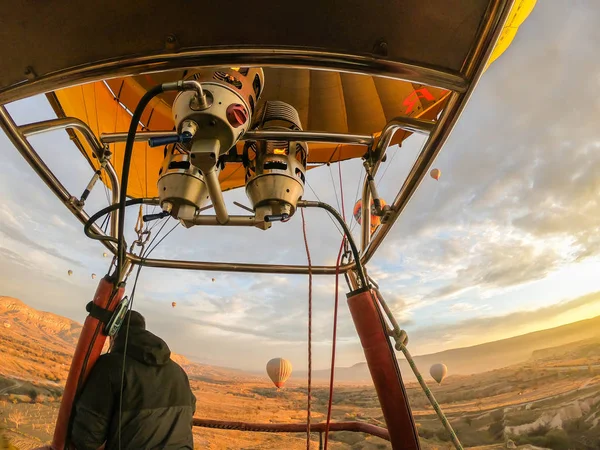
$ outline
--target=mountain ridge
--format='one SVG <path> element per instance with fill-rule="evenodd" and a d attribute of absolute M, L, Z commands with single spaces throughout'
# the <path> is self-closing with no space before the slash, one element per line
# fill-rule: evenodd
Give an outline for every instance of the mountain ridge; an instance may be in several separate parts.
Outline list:
<path fill-rule="evenodd" d="M 25 372 L 39 381 L 61 384 L 66 378 L 72 356 L 82 325 L 70 319 L 53 313 L 38 310 L 13 297 L 0 296 L 0 354 L 3 360 L 0 375 L 19 378 Z M 533 332 L 496 341 L 421 355 L 413 356 L 422 374 L 427 374 L 430 365 L 439 362 L 446 364 L 450 375 L 465 375 L 484 372 L 524 362 L 533 357 L 534 353 L 549 348 L 594 338 L 600 338 L 600 316 L 560 326 Z M 263 375 L 258 372 L 213 366 L 190 360 L 185 356 L 172 352 L 172 359 L 182 366 L 190 376 L 208 381 L 223 382 L 228 379 L 264 379 Z M 348 367 L 336 367 L 336 381 L 370 383 L 371 379 L 366 362 L 360 362 Z M 406 360 L 399 357 L 401 372 L 406 381 L 415 381 L 414 376 Z M 329 380 L 329 369 L 313 371 L 313 380 L 318 381 Z M 306 378 L 306 371 L 296 371 L 291 378 L 297 380 Z M 50 362 L 46 361 L 48 351 L 52 352 Z"/>
<path fill-rule="evenodd" d="M 81 324 L 68 318 L 52 313 L 38 310 L 16 298 L 8 296 L 0 296 L 0 361 L 0 375 L 15 379 L 28 379 L 38 383 L 59 387 L 64 386 L 74 350 L 82 328 Z M 265 379 L 256 375 L 246 373 L 240 370 L 219 367 L 195 362 L 180 354 L 171 351 L 171 359 L 184 368 L 190 377 L 212 382 L 222 382 L 228 379 Z"/>
<path fill-rule="evenodd" d="M 600 316 L 567 324 L 500 340 L 464 347 L 446 350 L 439 352 L 413 356 L 417 366 L 423 375 L 428 374 L 430 365 L 440 362 L 446 364 L 449 375 L 466 375 L 484 372 L 524 362 L 532 358 L 536 351 L 589 339 L 600 337 Z M 372 382 L 366 362 L 360 362 L 348 367 L 335 367 L 335 376 L 337 381 L 352 382 Z M 409 381 L 417 381 L 408 363 L 404 358 L 398 358 L 402 376 Z M 330 369 L 312 371 L 313 379 L 322 381 L 329 378 Z M 306 372 L 297 372 L 296 378 L 301 378 L 305 376 Z"/>

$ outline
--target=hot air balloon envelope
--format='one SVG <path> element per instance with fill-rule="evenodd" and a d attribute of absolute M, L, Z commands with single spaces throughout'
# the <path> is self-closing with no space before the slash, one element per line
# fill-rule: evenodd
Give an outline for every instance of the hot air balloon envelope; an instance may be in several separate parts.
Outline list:
<path fill-rule="evenodd" d="M 373 231 L 381 222 L 381 218 L 375 214 L 376 212 L 373 199 L 371 199 L 371 227 Z M 353 214 L 355 219 L 359 225 L 362 223 L 362 200 L 358 200 L 353 209 Z M 386 204 L 384 200 L 380 198 L 381 207 L 385 206 Z"/>
<path fill-rule="evenodd" d="M 104 259 L 105 258 L 109 255 L 105 252 L 103 254 Z"/>
<path fill-rule="evenodd" d="M 92 273 L 91 276 L 92 279 L 95 279 L 96 278 L 96 274 L 94 273 Z"/>
<path fill-rule="evenodd" d="M 430 367 L 430 374 L 433 379 L 439 384 L 441 384 L 447 374 L 447 368 L 444 364 L 438 363 L 439 364 L 435 364 Z"/>
<path fill-rule="evenodd" d="M 72 270 L 68 270 L 68 274 L 70 277 L 73 273 L 73 271 Z"/>
<path fill-rule="evenodd" d="M 287 360 L 282 358 L 274 358 L 268 362 L 266 367 L 267 373 L 270 378 L 278 389 L 284 386 L 286 380 L 288 379 L 292 372 L 292 367 L 291 363 Z"/>
<path fill-rule="evenodd" d="M 173 308 L 176 307 L 176 302 L 172 302 L 172 304 L 171 304 Z"/>
<path fill-rule="evenodd" d="M 189 32 L 178 8 L 161 7 L 162 21 L 173 25 L 168 31 L 177 37 L 175 46 L 208 50 L 208 56 L 225 44 L 232 49 L 277 48 L 293 54 L 298 50 L 303 61 L 298 69 L 273 67 L 271 57 L 265 57 L 265 83 L 260 101 L 284 100 L 297 107 L 302 124 L 313 130 L 366 134 L 378 133 L 387 122 L 398 116 L 434 120 L 447 103 L 450 91 L 421 84 L 422 68 L 434 67 L 443 73 L 456 74 L 478 54 L 479 40 L 496 41 L 486 37 L 489 30 L 494 31 L 505 8 L 496 8 L 497 2 L 490 0 L 432 1 L 425 8 L 422 2 L 380 2 L 375 9 L 367 2 L 353 2 L 344 8 L 331 8 L 336 2 L 312 0 L 299 9 L 301 19 L 314 18 L 314 27 L 298 27 L 291 38 L 287 21 L 274 19 L 287 14 L 285 7 L 264 15 L 252 2 L 236 2 L 235 14 L 252 24 L 252 34 L 243 27 L 226 27 L 231 21 L 231 11 L 210 4 L 210 21 L 204 21 L 202 33 Z M 49 14 L 39 14 L 38 2 L 18 2 L 19 7 L 3 9 L 3 34 L 11 37 L 11 45 L 0 46 L 0 60 L 4 62 L 0 76 L 0 92 L 23 87 L 24 60 L 33 68 L 40 79 L 59 73 L 66 75 L 32 90 L 37 93 L 42 89 L 54 90 L 53 107 L 62 114 L 89 122 L 97 133 L 127 130 L 130 117 L 126 111 L 133 111 L 143 94 L 156 84 L 181 80 L 186 75 L 184 61 L 172 56 L 158 66 L 148 61 L 148 68 L 117 71 L 97 65 L 101 61 L 126 62 L 133 65 L 141 58 L 163 58 L 156 44 L 165 40 L 164 27 L 139 21 L 139 9 L 114 0 L 86 6 L 87 15 L 63 1 Z M 148 152 L 144 141 L 134 144 L 132 159 L 136 181 L 128 184 L 127 196 L 156 197 L 163 152 Z M 533 8 L 536 0 L 515 0 L 496 45 L 489 49 L 492 61 L 509 47 L 520 26 Z M 364 146 L 351 144 L 311 143 L 309 162 L 313 168 L 323 163 L 362 157 L 365 152 Z M 140 120 L 148 130 L 171 130 L 174 125 L 171 108 L 175 92 L 154 101 Z M 352 73 L 357 69 L 356 55 L 371 51 L 372 56 L 360 63 L 366 71 L 387 72 L 383 68 L 410 61 L 415 67 L 414 82 Z M 221 190 L 245 186 L 245 170 L 239 170 L 243 163 L 231 161 L 220 173 Z M 112 21 L 117 14 L 123 26 L 112 27 L 110 39 L 99 39 L 95 33 L 83 33 L 100 22 Z M 118 174 L 122 173 L 123 153 L 123 143 L 113 152 L 112 161 Z M 322 65 L 355 67 L 342 73 L 304 68 Z M 96 170 L 98 165 L 91 147 L 77 138 Z M 73 71 L 96 70 L 94 77 L 82 76 L 73 83 Z M 330 63 L 332 53 L 348 55 L 352 61 Z M 401 130 L 394 135 L 391 145 L 400 143 L 411 134 Z M 362 25 L 348 32 L 348 24 L 358 18 Z M 107 79 L 83 85 L 87 79 L 96 79 L 106 72 Z M 315 47 L 320 49 L 319 64 L 312 62 Z M 235 146 L 241 157 L 244 143 Z M 32 46 L 29 42 L 41 42 L 41 46 Z M 457 81 L 442 83 L 454 87 Z M 375 41 L 381 34 L 386 41 Z M 21 25 L 27 16 L 27 28 Z M 63 24 L 78 24 L 69 28 Z M 126 72 L 134 75 L 121 77 Z"/>
<path fill-rule="evenodd" d="M 430 175 L 433 179 L 438 180 L 440 179 L 441 173 L 440 169 L 435 168 L 430 171 Z"/>
<path fill-rule="evenodd" d="M 212 278 L 212 282 L 215 282 L 217 280 L 214 278 Z"/>

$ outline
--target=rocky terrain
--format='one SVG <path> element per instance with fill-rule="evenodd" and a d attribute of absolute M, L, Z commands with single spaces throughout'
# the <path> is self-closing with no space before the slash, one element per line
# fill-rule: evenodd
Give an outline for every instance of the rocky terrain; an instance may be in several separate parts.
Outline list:
<path fill-rule="evenodd" d="M 527 357 L 514 364 L 468 375 L 454 372 L 440 385 L 429 385 L 466 449 L 495 450 L 502 448 L 572 450 L 600 449 L 600 338 L 595 327 L 596 318 L 570 325 L 514 338 L 511 345 L 527 348 Z M 50 441 L 70 360 L 81 325 L 62 317 L 38 311 L 13 298 L 0 296 L 0 430 L 16 448 L 27 449 Z M 280 423 L 303 423 L 306 419 L 306 383 L 301 377 L 291 380 L 286 388 L 279 391 L 262 375 L 196 363 L 175 353 L 171 357 L 185 368 L 198 401 L 197 418 Z M 263 449 L 306 448 L 305 436 L 296 434 L 270 434 L 208 429 L 193 429 L 197 448 L 216 449 L 259 448 Z M 346 382 L 336 385 L 333 401 L 333 420 L 362 420 L 382 427 L 386 425 L 375 392 L 371 384 Z M 416 383 L 408 382 L 407 391 L 424 450 L 452 449 L 452 445 L 424 394 Z M 386 441 L 357 433 L 331 433 L 329 449 L 390 449 Z M 323 421 L 327 410 L 328 388 L 321 383 L 313 388 L 312 419 L 313 423 Z M 478 352 L 488 352 L 499 344 L 492 343 L 458 350 L 459 354 L 477 356 Z M 444 362 L 454 354 L 450 351 L 428 356 Z M 318 434 L 312 434 L 312 446 L 318 449 Z"/>

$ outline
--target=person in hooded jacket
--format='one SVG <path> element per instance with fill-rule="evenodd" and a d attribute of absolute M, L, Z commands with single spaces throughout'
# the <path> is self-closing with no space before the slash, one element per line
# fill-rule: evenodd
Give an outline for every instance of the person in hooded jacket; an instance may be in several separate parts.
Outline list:
<path fill-rule="evenodd" d="M 76 403 L 70 440 L 77 450 L 96 450 L 103 445 L 106 450 L 121 449 L 193 449 L 192 420 L 195 411 L 196 399 L 190 388 L 188 377 L 182 368 L 170 358 L 170 349 L 163 340 L 145 329 L 145 319 L 137 311 L 130 311 L 126 315 L 119 333 L 111 342 L 110 352 L 101 356 L 93 368 Z M 123 376 L 123 388 L 121 397 L 121 381 Z"/>

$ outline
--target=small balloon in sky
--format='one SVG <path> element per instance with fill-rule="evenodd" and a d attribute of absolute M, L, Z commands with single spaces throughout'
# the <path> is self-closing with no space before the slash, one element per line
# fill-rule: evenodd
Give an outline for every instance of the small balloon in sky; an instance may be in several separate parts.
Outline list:
<path fill-rule="evenodd" d="M 441 384 L 447 374 L 447 368 L 444 364 L 438 363 L 433 365 L 430 368 L 430 374 L 433 379 L 439 384 Z"/>
<path fill-rule="evenodd" d="M 441 172 L 440 169 L 435 168 L 430 171 L 430 176 L 437 181 L 438 180 L 439 180 L 441 176 Z"/>

